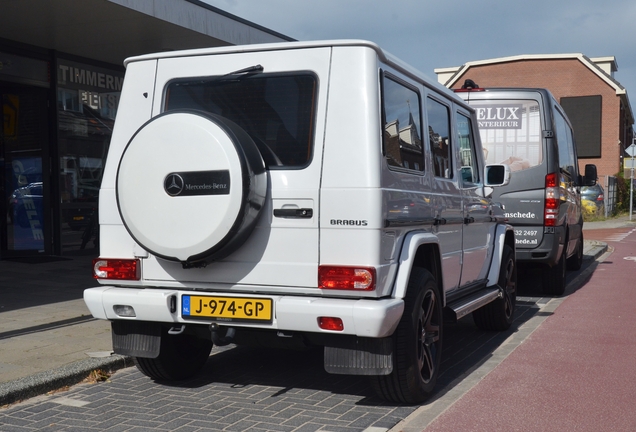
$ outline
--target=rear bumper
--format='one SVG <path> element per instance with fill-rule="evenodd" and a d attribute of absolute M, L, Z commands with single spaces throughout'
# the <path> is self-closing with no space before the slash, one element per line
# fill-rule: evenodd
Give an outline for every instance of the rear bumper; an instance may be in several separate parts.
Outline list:
<path fill-rule="evenodd" d="M 539 264 L 546 264 L 553 267 L 558 261 L 561 255 L 565 240 L 565 229 L 562 227 L 555 227 L 555 233 L 545 233 L 541 242 L 536 248 L 526 249 L 519 245 L 516 248 L 516 258 L 518 262 L 530 264 L 534 263 Z"/>
<path fill-rule="evenodd" d="M 246 295 L 251 298 L 269 298 L 273 300 L 273 318 L 271 323 L 232 322 L 183 318 L 181 312 L 181 295 L 218 295 L 226 297 L 242 297 L 223 293 L 207 293 L 185 291 L 170 289 L 150 289 L 122 288 L 110 286 L 104 286 L 84 290 L 84 301 L 94 318 L 110 320 L 130 320 L 171 323 L 183 323 L 199 324 L 216 322 L 228 326 L 306 332 L 353 335 L 361 337 L 380 338 L 390 336 L 395 330 L 404 310 L 403 299 L 343 299 L 311 297 Z M 339 317 L 345 325 L 343 331 L 329 331 L 318 328 L 318 317 Z M 135 317 L 119 316 L 114 309 L 115 305 L 133 306 Z M 171 312 L 170 305 L 176 298 L 176 312 Z"/>

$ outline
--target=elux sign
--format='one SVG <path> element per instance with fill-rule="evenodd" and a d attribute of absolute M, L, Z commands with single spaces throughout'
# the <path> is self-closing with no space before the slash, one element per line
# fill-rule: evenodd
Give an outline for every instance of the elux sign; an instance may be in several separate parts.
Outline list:
<path fill-rule="evenodd" d="M 472 106 L 475 107 L 479 129 L 521 129 L 522 109 L 522 104 L 514 105 L 490 105 L 481 107 L 477 106 Z"/>

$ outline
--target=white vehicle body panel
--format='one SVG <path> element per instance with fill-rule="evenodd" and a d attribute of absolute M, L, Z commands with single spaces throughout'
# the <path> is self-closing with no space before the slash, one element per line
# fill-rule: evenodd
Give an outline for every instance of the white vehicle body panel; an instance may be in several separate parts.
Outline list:
<path fill-rule="evenodd" d="M 383 149 L 382 74 L 387 73 L 420 96 L 423 107 L 428 97 L 444 102 L 450 114 L 448 143 L 455 147 L 459 139 L 454 118 L 457 113 L 470 117 L 473 111 L 455 95 L 366 41 L 344 41 L 277 44 L 165 53 L 129 58 L 120 106 L 100 192 L 100 258 L 140 259 L 140 280 L 98 280 L 102 286 L 85 290 L 84 298 L 92 314 L 99 319 L 157 322 L 168 324 L 215 324 L 232 327 L 385 338 L 393 334 L 401 318 L 411 270 L 416 266 L 429 266 L 441 288 L 443 305 L 448 297 L 461 297 L 463 291 L 497 284 L 499 263 L 508 230 L 485 197 L 483 180 L 468 188 L 460 184 L 458 148 L 454 148 L 447 179 L 433 176 L 428 133 L 423 132 L 420 152 L 425 170 L 389 166 Z M 237 249 L 222 258 L 190 267 L 186 254 L 177 260 L 155 255 L 146 240 L 127 227 L 119 189 L 136 185 L 116 185 L 121 170 L 135 171 L 122 161 L 140 128 L 169 111 L 171 84 L 209 82 L 258 65 L 262 76 L 310 76 L 315 78 L 311 124 L 311 155 L 306 165 L 267 166 L 267 192 L 253 229 Z M 181 300 L 184 295 L 268 298 L 274 302 L 271 323 L 183 318 Z M 319 266 L 363 267 L 375 270 L 375 287 L 369 291 L 325 289 L 318 286 Z M 220 218 L 206 217 L 204 209 L 184 220 L 165 220 L 166 210 L 146 218 L 149 226 L 165 232 L 168 243 L 179 241 L 179 232 L 170 232 L 172 226 L 196 237 L 197 226 Z M 143 168 L 156 189 L 143 206 L 153 206 L 156 200 L 185 206 L 188 200 L 164 198 L 161 180 L 172 171 L 187 171 L 163 153 L 162 160 Z M 339 317 L 344 328 L 337 332 L 320 329 L 319 317 Z M 309 217 L 280 217 L 281 211 L 309 210 Z M 132 306 L 135 316 L 120 316 L 114 308 L 118 305 Z M 476 162 L 483 172 L 483 156 L 475 154 Z M 191 151 L 183 157 L 185 161 L 198 147 L 183 145 Z M 422 116 L 421 130 L 428 131 L 426 116 Z M 202 163 L 191 170 L 212 170 Z M 151 171 L 158 165 L 164 171 L 156 175 Z M 233 159 L 231 167 L 242 165 Z"/>

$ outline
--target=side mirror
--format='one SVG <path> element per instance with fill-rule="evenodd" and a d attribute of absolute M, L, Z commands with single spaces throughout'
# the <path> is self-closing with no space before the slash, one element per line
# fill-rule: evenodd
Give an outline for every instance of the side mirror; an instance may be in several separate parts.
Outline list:
<path fill-rule="evenodd" d="M 509 184 L 510 180 L 511 174 L 510 166 L 502 164 L 497 164 L 495 165 L 487 165 L 485 168 L 485 186 L 490 187 L 504 186 Z"/>
<path fill-rule="evenodd" d="M 585 175 L 583 179 L 582 184 L 584 186 L 593 186 L 596 184 L 597 174 L 597 169 L 596 165 L 592 164 L 586 164 L 585 167 Z"/>

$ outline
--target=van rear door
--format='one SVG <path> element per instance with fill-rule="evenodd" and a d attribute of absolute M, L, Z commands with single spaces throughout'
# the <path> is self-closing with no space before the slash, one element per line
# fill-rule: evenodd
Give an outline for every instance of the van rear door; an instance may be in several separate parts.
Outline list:
<path fill-rule="evenodd" d="M 547 157 L 544 151 L 544 141 L 540 97 L 537 93 L 528 92 L 528 98 L 511 99 L 495 98 L 484 100 L 472 99 L 469 104 L 475 109 L 485 157 L 487 164 L 505 164 L 511 167 L 511 179 L 509 185 L 495 188 L 493 200 L 504 205 L 506 217 L 515 228 L 516 244 L 518 248 L 534 248 L 541 244 L 543 237 L 543 227 Z"/>

